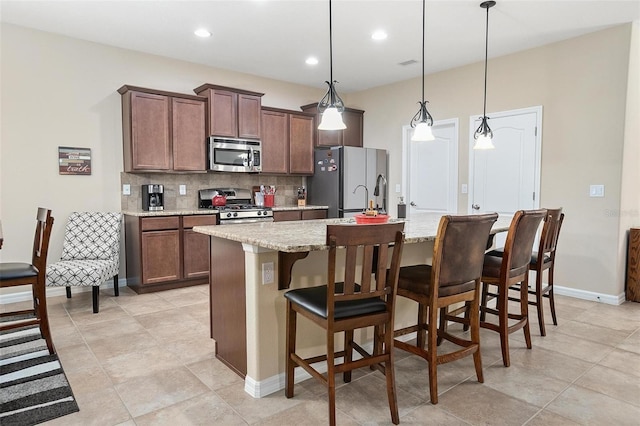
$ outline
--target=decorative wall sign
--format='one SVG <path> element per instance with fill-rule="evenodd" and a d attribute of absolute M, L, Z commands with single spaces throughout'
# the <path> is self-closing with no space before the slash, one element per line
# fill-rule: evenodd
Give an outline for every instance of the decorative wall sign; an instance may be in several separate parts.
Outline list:
<path fill-rule="evenodd" d="M 58 147 L 59 155 L 59 174 L 64 175 L 91 175 L 91 152 L 90 148 L 64 147 Z"/>

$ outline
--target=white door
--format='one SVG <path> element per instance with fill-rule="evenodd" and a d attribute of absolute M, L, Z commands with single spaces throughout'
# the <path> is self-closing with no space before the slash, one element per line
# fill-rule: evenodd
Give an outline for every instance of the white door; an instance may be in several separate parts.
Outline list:
<path fill-rule="evenodd" d="M 519 209 L 534 209 L 539 207 L 541 139 L 541 128 L 542 106 L 517 110 L 488 114 L 490 126 L 494 135 L 493 142 L 496 148 L 492 150 L 473 150 L 473 134 L 480 123 L 479 117 L 470 117 L 469 159 L 469 213 L 494 212 L 501 214 L 512 214 Z M 496 243 L 500 245 L 505 241 L 498 239 Z"/>
<path fill-rule="evenodd" d="M 405 201 L 408 206 L 408 216 L 415 212 L 423 211 L 447 213 L 457 213 L 458 142 L 458 119 L 435 121 L 432 129 L 436 140 L 424 142 L 415 142 L 410 139 L 414 130 L 409 126 L 404 126 L 403 149 L 403 167 L 405 171 L 403 178 L 403 185 L 406 197 Z"/>

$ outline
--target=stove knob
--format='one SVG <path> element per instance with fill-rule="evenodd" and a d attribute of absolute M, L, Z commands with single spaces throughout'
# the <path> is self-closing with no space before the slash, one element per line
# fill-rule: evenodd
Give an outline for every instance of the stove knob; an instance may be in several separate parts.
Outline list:
<path fill-rule="evenodd" d="M 227 217 L 231 217 L 232 215 L 229 211 L 226 215 Z"/>
<path fill-rule="evenodd" d="M 233 214 L 234 217 L 237 217 L 238 215 L 237 211 L 236 213 L 235 211 Z"/>
<path fill-rule="evenodd" d="M 263 214 L 263 212 L 262 211 L 258 211 L 257 214 L 259 216 Z"/>

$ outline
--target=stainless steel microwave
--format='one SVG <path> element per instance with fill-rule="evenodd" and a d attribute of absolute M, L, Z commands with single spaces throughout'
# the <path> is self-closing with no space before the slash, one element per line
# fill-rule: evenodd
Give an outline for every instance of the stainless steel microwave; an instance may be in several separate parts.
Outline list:
<path fill-rule="evenodd" d="M 257 140 L 253 140 L 226 138 L 210 136 L 207 140 L 208 150 L 208 169 L 213 171 L 236 172 L 243 172 L 256 173 L 262 170 L 261 160 L 262 158 L 261 141 Z"/>

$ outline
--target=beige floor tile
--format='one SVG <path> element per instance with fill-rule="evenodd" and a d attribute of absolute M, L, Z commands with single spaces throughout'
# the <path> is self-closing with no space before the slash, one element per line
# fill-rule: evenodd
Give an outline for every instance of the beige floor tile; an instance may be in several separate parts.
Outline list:
<path fill-rule="evenodd" d="M 628 351 L 640 354 L 640 330 L 638 330 L 618 345 L 618 348 Z"/>
<path fill-rule="evenodd" d="M 158 374 L 165 370 L 174 369 L 182 366 L 182 363 L 171 353 L 160 346 L 155 346 L 140 352 L 133 352 L 110 358 L 101 363 L 104 369 L 115 384 L 122 383 L 141 377 Z"/>
<path fill-rule="evenodd" d="M 233 385 L 244 388 L 244 380 L 216 358 L 211 359 L 207 359 L 187 365 L 187 368 L 207 386 L 212 390 L 218 390 Z"/>
<path fill-rule="evenodd" d="M 583 425 L 637 425 L 640 417 L 640 408 L 598 392 L 574 385 L 566 390 L 550 404 L 546 408 L 546 410 L 570 419 Z"/>
<path fill-rule="evenodd" d="M 552 426 L 550 425 L 559 426 L 577 426 L 581 424 L 571 420 L 554 413 L 544 410 L 542 410 L 526 423 L 526 426 Z"/>
<path fill-rule="evenodd" d="M 631 352 L 619 349 L 615 349 L 598 364 L 600 365 L 611 368 L 624 373 L 634 375 L 640 378 L 640 353 Z"/>
<path fill-rule="evenodd" d="M 586 311 L 574 319 L 577 321 L 584 322 L 590 324 L 626 332 L 630 334 L 640 329 L 640 318 L 636 318 L 631 315 L 622 315 L 622 311 L 616 314 L 613 314 L 615 307 L 611 305 L 599 304 L 602 306 L 595 307 Z M 630 308 L 624 308 L 626 309 L 633 310 Z"/>
<path fill-rule="evenodd" d="M 79 344 L 75 345 L 57 348 L 56 347 L 57 354 L 65 372 L 71 372 L 75 370 L 80 370 L 93 367 L 98 367 L 99 363 L 95 356 L 85 344 Z"/>
<path fill-rule="evenodd" d="M 564 381 L 546 376 L 541 374 L 535 370 L 522 367 L 512 364 L 508 369 L 500 365 L 496 365 L 486 368 L 484 372 L 484 385 L 538 407 L 543 407 L 557 396 L 561 392 L 569 386 L 570 382 Z"/>
<path fill-rule="evenodd" d="M 164 311 L 168 309 L 172 309 L 174 307 L 170 303 L 154 294 L 144 294 L 137 297 L 117 298 L 116 303 L 123 308 L 128 314 L 132 316 Z"/>
<path fill-rule="evenodd" d="M 90 393 L 105 389 L 109 389 L 113 387 L 113 383 L 103 369 L 98 365 L 88 365 L 86 366 L 79 366 L 79 368 L 71 369 L 65 369 L 65 373 L 73 391 L 77 395 Z"/>
<path fill-rule="evenodd" d="M 326 398 L 304 398 L 304 401 L 292 407 L 279 412 L 263 420 L 258 421 L 255 425 L 266 426 L 298 425 L 319 426 L 323 426 L 328 424 L 328 403 Z M 360 425 L 357 421 L 341 410 L 337 408 L 336 413 L 336 423 L 340 425 L 351 426 Z"/>
<path fill-rule="evenodd" d="M 153 349 L 162 349 L 161 347 L 146 330 L 142 330 L 135 333 L 124 333 L 116 339 L 110 338 L 105 338 L 88 342 L 87 344 L 98 360 L 102 363 L 107 363 L 112 359 L 129 355 L 133 355 L 146 352 Z"/>
<path fill-rule="evenodd" d="M 153 426 L 198 425 L 246 425 L 246 422 L 226 403 L 212 391 L 149 413 L 135 418 L 135 425 L 140 426 Z"/>
<path fill-rule="evenodd" d="M 618 330 L 582 322 L 570 320 L 565 322 L 558 326 L 557 331 L 560 333 L 566 334 L 588 340 L 607 345 L 615 346 L 623 341 L 631 335 L 631 332 Z"/>
<path fill-rule="evenodd" d="M 475 424 L 508 425 L 521 425 L 538 412 L 539 408 L 486 386 L 473 381 L 467 381 L 444 393 L 439 399 L 438 407 L 465 421 Z"/>
<path fill-rule="evenodd" d="M 184 364 L 188 364 L 215 357 L 215 341 L 207 336 L 203 336 L 195 338 L 182 339 L 165 343 L 163 347 L 167 350 L 172 353 Z"/>
<path fill-rule="evenodd" d="M 77 327 L 87 342 L 91 342 L 104 339 L 117 340 L 124 334 L 137 334 L 145 331 L 140 323 L 134 318 L 129 317 L 126 321 L 115 320 L 89 324 L 78 324 Z"/>
<path fill-rule="evenodd" d="M 166 326 L 173 326 L 186 323 L 186 325 L 195 324 L 195 319 L 188 317 L 185 318 L 184 312 L 178 308 L 173 308 L 158 312 L 148 313 L 135 316 L 136 320 L 146 329 L 155 328 Z"/>
<path fill-rule="evenodd" d="M 309 394 L 301 394 L 289 399 L 284 396 L 284 391 L 279 391 L 261 398 L 253 398 L 244 391 L 244 385 L 240 386 L 231 385 L 217 390 L 216 393 L 228 404 L 249 424 L 254 424 L 301 403 L 309 400 Z M 307 395 L 307 400 L 303 396 Z"/>
<path fill-rule="evenodd" d="M 114 320 L 125 321 L 129 319 L 128 314 L 119 306 L 114 303 L 106 304 L 108 303 L 101 303 L 98 313 L 94 313 L 90 304 L 86 308 L 70 311 L 70 315 L 73 321 L 79 326 Z"/>
<path fill-rule="evenodd" d="M 471 424 L 464 421 L 443 410 L 437 405 L 433 405 L 429 403 L 424 403 L 400 418 L 400 425 L 417 425 L 452 426 L 467 426 Z"/>
<path fill-rule="evenodd" d="M 640 407 L 640 380 L 638 376 L 606 367 L 598 365 L 592 368 L 584 375 L 577 380 L 575 384 L 607 395 L 620 400 L 625 401 Z M 632 368 L 637 370 L 638 366 L 632 366 Z"/>
<path fill-rule="evenodd" d="M 118 384 L 114 387 L 123 400 L 132 417 L 137 417 L 175 404 L 210 391 L 197 377 L 184 367 L 165 370 L 134 378 L 126 382 Z"/>
<path fill-rule="evenodd" d="M 336 389 L 336 404 L 337 408 L 346 413 L 361 423 L 388 423 L 392 420 L 388 403 L 386 384 L 386 378 L 381 374 L 370 374 Z M 424 402 L 424 401 L 408 392 L 398 387 L 396 382 L 396 389 L 399 415 L 403 416 Z"/>
<path fill-rule="evenodd" d="M 534 346 L 531 350 L 523 350 L 511 354 L 511 366 L 517 366 L 528 370 L 533 374 L 540 375 L 568 382 L 572 382 L 589 370 L 595 364 L 590 362 L 584 361 L 568 355 Z"/>
<path fill-rule="evenodd" d="M 54 345 L 56 347 L 56 351 L 60 350 L 61 348 L 78 345 L 81 345 L 85 343 L 84 337 L 82 335 L 72 323 L 64 326 L 51 326 L 50 328 Z"/>
<path fill-rule="evenodd" d="M 595 363 L 599 361 L 613 349 L 611 346 L 606 345 L 592 341 L 562 333 L 558 332 L 549 334 L 545 337 L 532 335 L 532 347 L 555 351 L 567 355 L 589 362 Z M 523 339 L 520 345 L 524 345 Z M 516 339 L 520 339 L 519 335 Z"/>

